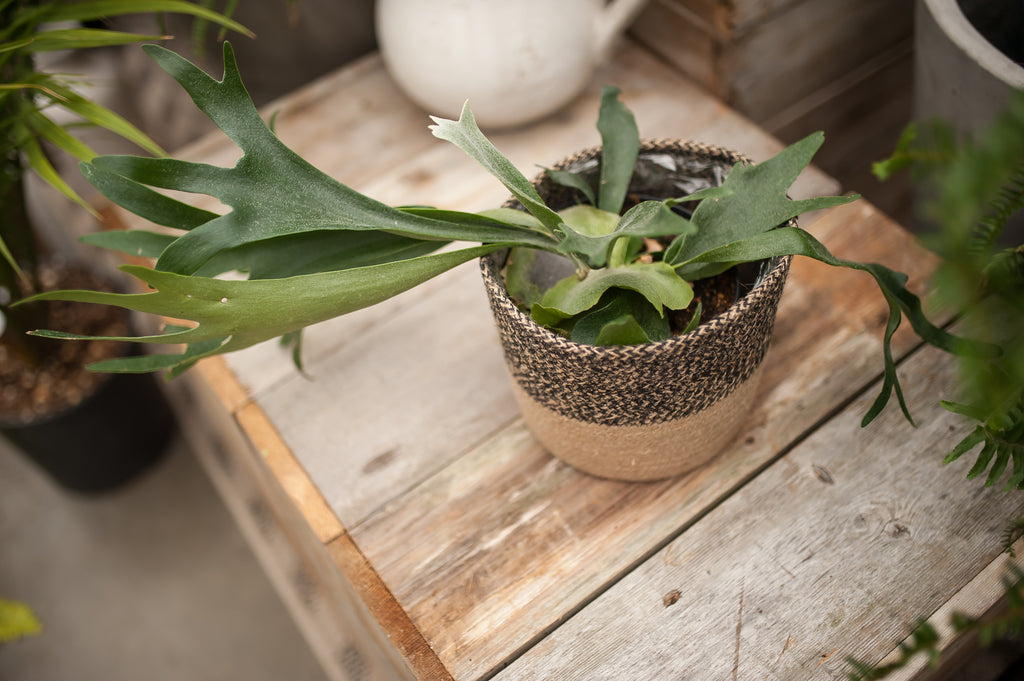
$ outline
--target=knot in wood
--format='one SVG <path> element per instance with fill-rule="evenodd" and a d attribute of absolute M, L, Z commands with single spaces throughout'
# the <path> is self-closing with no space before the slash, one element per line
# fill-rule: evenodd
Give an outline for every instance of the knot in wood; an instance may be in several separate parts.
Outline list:
<path fill-rule="evenodd" d="M 901 538 L 908 537 L 910 533 L 909 528 L 898 520 L 893 519 L 888 521 L 883 528 L 883 533 L 891 538 Z"/>

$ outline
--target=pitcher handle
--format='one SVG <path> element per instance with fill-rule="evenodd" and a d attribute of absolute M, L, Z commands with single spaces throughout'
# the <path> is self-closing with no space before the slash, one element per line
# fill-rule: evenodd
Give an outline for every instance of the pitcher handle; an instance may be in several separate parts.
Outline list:
<path fill-rule="evenodd" d="M 611 0 L 599 15 L 595 28 L 595 54 L 597 63 L 602 63 L 609 58 L 616 39 L 629 25 L 646 5 L 649 0 Z"/>

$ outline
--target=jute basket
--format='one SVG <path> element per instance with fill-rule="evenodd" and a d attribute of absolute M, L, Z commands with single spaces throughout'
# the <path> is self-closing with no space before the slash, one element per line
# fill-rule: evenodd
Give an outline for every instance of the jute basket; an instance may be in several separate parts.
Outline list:
<path fill-rule="evenodd" d="M 631 346 L 601 347 L 576 343 L 534 323 L 507 295 L 503 273 L 507 251 L 485 257 L 480 264 L 515 393 L 525 421 L 539 442 L 558 458 L 591 475 L 622 480 L 655 480 L 680 474 L 705 464 L 733 439 L 750 412 L 763 359 L 769 345 L 778 303 L 790 264 L 789 256 L 743 266 L 739 275 L 742 293 L 730 308 L 687 334 L 663 341 Z M 747 160 L 729 150 L 687 142 L 652 141 L 643 143 L 630 191 L 654 198 L 678 197 L 721 182 L 732 165 Z M 555 210 L 580 201 L 576 191 L 554 184 L 543 174 L 534 182 L 539 192 Z M 596 182 L 600 152 L 592 148 L 562 161 L 555 168 L 574 170 Z"/>

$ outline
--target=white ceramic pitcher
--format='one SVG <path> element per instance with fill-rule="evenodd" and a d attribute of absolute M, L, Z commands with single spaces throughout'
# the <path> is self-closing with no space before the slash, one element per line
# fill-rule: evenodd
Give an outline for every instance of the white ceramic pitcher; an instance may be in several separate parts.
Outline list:
<path fill-rule="evenodd" d="M 615 40 L 645 4 L 644 0 L 509 0 L 378 0 L 376 7 L 377 43 L 389 72 L 404 91 L 429 113 L 456 118 L 467 98 L 481 127 L 506 127 L 535 120 L 562 107 L 587 84 L 593 71 L 608 55 Z"/>

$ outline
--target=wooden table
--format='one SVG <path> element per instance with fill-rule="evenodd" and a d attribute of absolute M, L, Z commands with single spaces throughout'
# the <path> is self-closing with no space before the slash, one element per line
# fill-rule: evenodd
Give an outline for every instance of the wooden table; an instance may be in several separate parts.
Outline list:
<path fill-rule="evenodd" d="M 744 432 L 710 467 L 680 478 L 643 485 L 588 478 L 554 459 L 534 442 L 517 415 L 478 271 L 467 265 L 385 304 L 308 330 L 305 377 L 293 368 L 287 354 L 273 343 L 208 363 L 169 386 L 188 417 L 188 436 L 332 679 L 817 679 L 845 677 L 847 656 L 875 662 L 890 654 L 920 616 L 944 625 L 954 608 L 978 615 L 998 603 L 1004 564 L 999 538 L 1006 522 L 1024 509 L 1020 496 L 964 479 L 970 460 L 943 467 L 941 458 L 968 426 L 938 407 L 938 397 L 951 397 L 955 378 L 950 362 L 902 330 L 894 341 L 908 400 L 919 426 L 909 427 L 894 406 L 866 430 L 858 426 L 880 378 L 884 303 L 869 277 L 800 259 L 795 263 L 783 299 L 757 405 Z M 399 94 L 374 55 L 274 104 L 280 137 L 326 172 L 384 201 L 477 210 L 499 204 L 507 192 L 459 151 L 427 133 L 428 117 Z M 634 45 L 628 45 L 569 109 L 532 127 L 494 135 L 494 141 L 528 174 L 598 140 L 594 127 L 600 83 L 619 83 L 646 137 L 684 137 L 721 144 L 762 160 L 782 145 Z M 935 263 L 907 233 L 863 200 L 803 222 L 840 257 L 881 262 L 908 272 L 919 288 Z M 212 135 L 184 152 L 185 157 L 229 164 L 236 154 L 224 139 Z M 799 182 L 796 195 L 836 191 L 835 181 L 811 170 Z"/>

